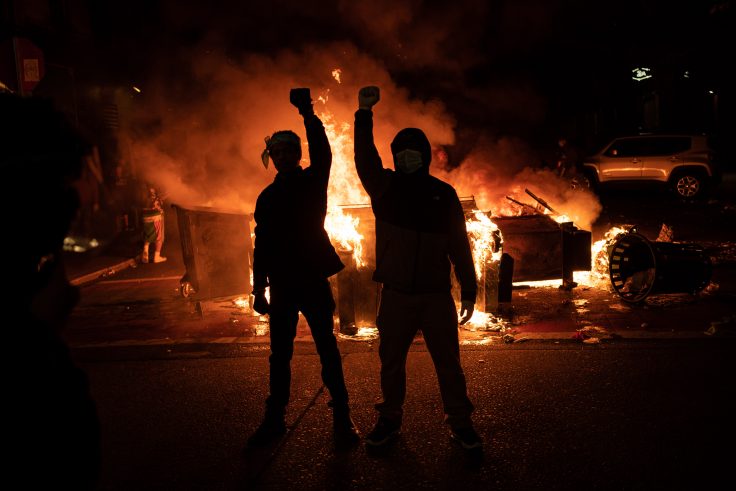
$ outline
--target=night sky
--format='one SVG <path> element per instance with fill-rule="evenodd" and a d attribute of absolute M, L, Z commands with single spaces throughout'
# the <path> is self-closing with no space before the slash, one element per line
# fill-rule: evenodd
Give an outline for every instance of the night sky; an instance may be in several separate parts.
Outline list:
<path fill-rule="evenodd" d="M 78 86 L 128 87 L 130 115 L 131 160 L 147 178 L 174 186 L 197 203 L 210 203 L 214 197 L 249 208 L 256 193 L 271 177 L 258 169 L 264 135 L 287 128 L 299 131 L 300 125 L 287 101 L 289 87 L 312 86 L 314 98 L 330 95 L 329 108 L 337 120 L 351 123 L 359 86 L 381 85 L 383 97 L 377 109 L 377 143 L 386 161 L 388 140 L 403 126 L 423 127 L 433 144 L 448 155 L 446 170 L 463 169 L 447 180 L 467 193 L 477 194 L 477 189 L 498 188 L 498 196 L 524 167 L 539 165 L 540 158 L 563 134 L 590 152 L 613 136 L 636 132 L 643 93 L 662 92 L 662 128 L 686 130 L 710 130 L 672 104 L 698 94 L 699 99 L 687 107 L 708 110 L 708 89 L 720 94 L 721 130 L 733 131 L 733 77 L 729 72 L 734 58 L 734 9 L 730 0 L 639 1 L 593 2 L 581 0 L 550 2 L 542 0 L 494 1 L 469 0 L 396 2 L 391 0 L 299 2 L 292 0 L 249 2 L 115 0 L 83 3 L 75 32 L 61 43 L 54 34 L 36 39 L 51 60 L 75 68 Z M 630 79 L 633 67 L 652 66 L 655 83 L 641 84 Z M 335 67 L 343 71 L 340 85 L 330 74 Z M 684 71 L 688 71 L 687 91 L 679 91 Z M 142 89 L 140 95 L 129 92 L 133 85 Z M 675 127 L 685 120 L 691 127 Z"/>
<path fill-rule="evenodd" d="M 656 64 L 688 65 L 689 70 L 716 86 L 723 81 L 726 52 L 725 43 L 732 35 L 728 26 L 734 16 L 730 2 L 704 1 L 636 1 L 594 2 L 579 0 L 552 3 L 543 0 L 499 1 L 462 0 L 450 2 L 430 1 L 395 2 L 390 0 L 301 2 L 278 0 L 267 2 L 132 1 L 92 2 L 90 18 L 99 51 L 98 63 L 106 65 L 108 75 L 144 80 L 163 68 L 182 81 L 188 78 L 186 58 L 194 50 L 213 50 L 236 62 L 246 53 L 274 53 L 334 42 L 347 42 L 386 65 L 394 80 L 419 98 L 440 98 L 467 124 L 510 124 L 519 132 L 541 123 L 546 116 L 606 90 L 601 83 L 626 80 L 632 67 Z M 508 92 L 516 106 L 509 107 Z"/>

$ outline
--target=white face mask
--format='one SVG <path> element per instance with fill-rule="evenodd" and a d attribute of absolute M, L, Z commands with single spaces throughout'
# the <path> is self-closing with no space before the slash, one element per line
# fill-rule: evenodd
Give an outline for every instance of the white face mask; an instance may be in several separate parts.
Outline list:
<path fill-rule="evenodd" d="M 417 171 L 423 165 L 421 152 L 409 149 L 397 153 L 395 157 L 395 165 L 398 170 L 405 174 L 411 174 Z"/>

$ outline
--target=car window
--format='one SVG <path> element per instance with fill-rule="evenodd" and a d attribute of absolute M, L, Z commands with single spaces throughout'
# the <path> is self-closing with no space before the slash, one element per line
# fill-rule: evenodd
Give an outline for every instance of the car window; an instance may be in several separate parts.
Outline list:
<path fill-rule="evenodd" d="M 615 157 L 640 157 L 664 155 L 674 155 L 685 151 L 689 149 L 691 145 L 690 137 L 657 137 L 629 138 L 617 140 L 606 150 L 605 155 Z"/>
<path fill-rule="evenodd" d="M 616 141 L 609 147 L 605 153 L 606 156 L 622 157 L 632 157 L 644 155 L 648 153 L 648 142 L 644 139 L 622 139 Z"/>
<path fill-rule="evenodd" d="M 691 146 L 689 137 L 659 137 L 655 138 L 652 138 L 650 144 L 651 155 L 674 155 L 688 150 Z"/>

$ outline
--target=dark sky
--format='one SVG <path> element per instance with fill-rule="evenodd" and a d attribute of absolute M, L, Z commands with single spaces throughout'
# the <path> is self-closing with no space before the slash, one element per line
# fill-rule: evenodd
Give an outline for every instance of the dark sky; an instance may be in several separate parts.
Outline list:
<path fill-rule="evenodd" d="M 299 127 L 286 96 L 291 86 L 313 87 L 313 96 L 330 94 L 328 108 L 338 121 L 351 123 L 359 86 L 380 84 L 383 95 L 376 128 L 379 151 L 387 155 L 386 143 L 403 126 L 423 127 L 433 144 L 447 151 L 449 182 L 477 196 L 480 188 L 506 192 L 505 183 L 528 165 L 538 165 L 538 146 L 553 144 L 568 121 L 616 100 L 616 91 L 632 91 L 631 69 L 642 65 L 673 72 L 688 67 L 694 78 L 717 82 L 732 62 L 723 40 L 733 37 L 731 0 L 633 1 L 459 0 L 444 2 L 433 0 L 330 0 L 319 2 L 297 2 L 293 0 L 249 1 L 111 0 L 87 3 L 92 43 L 87 43 L 78 73 L 110 86 L 143 88 L 134 105 L 133 161 L 158 174 L 148 177 L 201 204 L 217 198 L 247 208 L 267 178 L 258 160 L 265 135 L 279 129 Z M 329 73 L 338 66 L 343 70 L 342 82 L 336 82 Z"/>
<path fill-rule="evenodd" d="M 530 113 L 527 118 L 520 114 L 517 120 L 501 117 L 507 124 L 520 126 L 539 124 L 536 105 L 542 103 L 547 114 L 608 89 L 598 82 L 616 79 L 625 80 L 630 69 L 639 65 L 688 63 L 706 65 L 701 71 L 718 72 L 719 68 L 702 53 L 717 58 L 725 31 L 721 19 L 734 17 L 730 3 L 713 0 L 685 0 L 678 2 L 659 0 L 638 1 L 626 0 L 598 2 L 575 0 L 556 2 L 541 0 L 496 1 L 469 0 L 396 2 L 392 0 L 297 2 L 293 0 L 276 0 L 260 2 L 229 2 L 117 0 L 105 2 L 90 2 L 92 24 L 109 73 L 142 81 L 163 70 L 181 82 L 191 76 L 186 61 L 192 51 L 211 50 L 236 62 L 246 53 L 273 53 L 336 42 L 347 42 L 386 65 L 394 80 L 420 98 L 439 97 L 469 124 L 484 124 L 491 118 L 487 111 Z M 511 92 L 506 104 L 496 98 Z"/>

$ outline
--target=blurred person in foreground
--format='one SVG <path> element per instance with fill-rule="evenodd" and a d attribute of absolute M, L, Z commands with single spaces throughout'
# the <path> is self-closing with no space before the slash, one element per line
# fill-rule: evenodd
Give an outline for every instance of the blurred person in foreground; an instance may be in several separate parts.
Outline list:
<path fill-rule="evenodd" d="M 273 443 L 286 433 L 285 412 L 289 400 L 291 375 L 290 364 L 292 358 L 299 311 L 303 314 L 309 325 L 321 361 L 323 382 L 330 392 L 335 442 L 339 448 L 359 442 L 359 434 L 350 416 L 341 358 L 334 333 L 333 315 L 335 304 L 328 278 L 344 268 L 324 228 L 327 205 L 327 191 L 332 155 L 323 124 L 314 113 L 309 88 L 291 89 L 290 100 L 303 117 L 307 136 L 310 164 L 305 170 L 301 166 L 301 141 L 293 131 L 278 131 L 266 140 L 267 147 L 262 156 L 264 167 L 272 160 L 277 172 L 274 180 L 258 197 L 254 214 L 256 224 L 253 266 L 253 309 L 260 314 L 269 314 L 270 330 L 270 393 L 267 399 L 264 420 L 248 442 L 249 446 L 259 447 Z M 270 303 L 266 296 L 267 286 L 270 292 Z"/>
<path fill-rule="evenodd" d="M 460 284 L 461 294 L 461 324 L 467 322 L 473 314 L 477 287 L 474 267 L 461 204 L 455 190 L 448 184 L 428 174 L 432 151 L 428 139 L 419 128 L 406 128 L 399 131 L 391 144 L 395 170 L 384 168 L 373 139 L 373 107 L 380 99 L 379 87 L 363 87 L 359 93 L 359 108 L 355 115 L 355 162 L 359 178 L 370 197 L 376 220 L 376 269 L 372 278 L 383 285 L 377 321 L 380 339 L 381 381 L 383 401 L 375 406 L 379 415 L 375 428 L 366 437 L 366 444 L 373 447 L 383 446 L 396 437 L 401 427 L 406 389 L 406 358 L 416 333 L 421 330 L 437 373 L 446 421 L 450 428 L 450 437 L 468 450 L 482 448 L 482 440 L 472 426 L 471 414 L 474 408 L 467 394 L 465 377 L 460 361 L 458 333 L 458 315 L 451 291 L 451 265 Z"/>
<path fill-rule="evenodd" d="M 68 283 L 61 257 L 63 241 L 77 213 L 81 196 L 91 196 L 88 190 L 80 189 L 83 159 L 90 149 L 49 102 L 0 93 L 0 162 L 5 235 L 2 244 L 5 276 L 4 315 L 15 318 L 6 331 L 6 344 L 10 347 L 12 372 L 4 400 L 10 414 L 5 418 L 9 463 L 4 479 L 23 489 L 96 489 L 98 480 L 100 461 L 99 424 L 95 404 L 90 395 L 87 377 L 74 363 L 60 332 L 79 298 L 78 289 Z"/>

